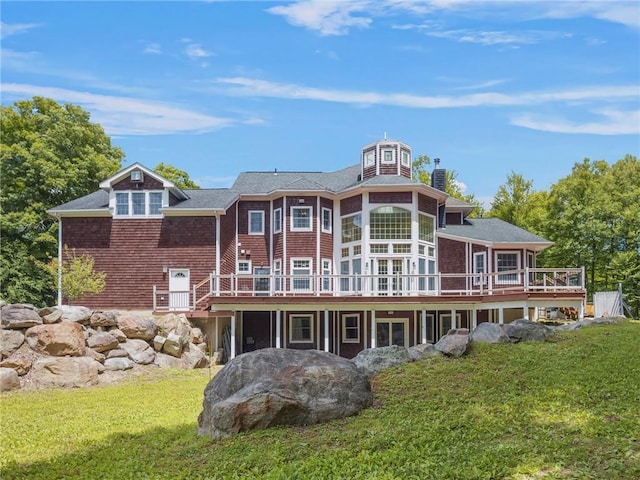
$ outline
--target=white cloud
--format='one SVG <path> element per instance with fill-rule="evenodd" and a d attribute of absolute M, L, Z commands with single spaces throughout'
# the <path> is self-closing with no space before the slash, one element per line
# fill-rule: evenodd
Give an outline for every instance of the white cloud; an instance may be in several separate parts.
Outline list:
<path fill-rule="evenodd" d="M 530 45 L 540 43 L 541 41 L 559 38 L 566 38 L 572 35 L 560 32 L 544 31 L 528 31 L 516 32 L 494 31 L 453 30 L 452 30 L 447 31 L 429 31 L 425 33 L 429 36 L 453 40 L 462 43 L 472 43 L 486 46 L 499 45 L 512 45 L 517 44 Z"/>
<path fill-rule="evenodd" d="M 366 12 L 371 5 L 370 1 L 353 0 L 349 1 L 339 0 L 304 0 L 285 6 L 277 6 L 266 9 L 270 13 L 283 16 L 291 24 L 319 31 L 321 35 L 345 35 L 351 27 L 366 28 L 371 24 L 372 20 L 364 16 L 357 16 L 353 14 Z"/>
<path fill-rule="evenodd" d="M 102 125 L 106 132 L 111 135 L 159 135 L 181 133 L 202 133 L 233 125 L 236 121 L 232 119 L 212 116 L 165 104 L 128 97 L 95 94 L 52 87 L 43 87 L 31 85 L 7 83 L 2 85 L 3 97 L 10 96 L 20 98 L 35 96 L 41 96 L 55 99 L 57 101 L 78 104 L 91 113 L 92 120 Z"/>
<path fill-rule="evenodd" d="M 3 39 L 13 35 L 25 33 L 30 30 L 41 26 L 42 25 L 37 23 L 19 24 L 8 24 L 0 21 L 0 38 Z"/>
<path fill-rule="evenodd" d="M 524 114 L 513 118 L 510 123 L 516 126 L 548 132 L 570 134 L 616 135 L 624 135 L 631 134 L 636 135 L 640 134 L 640 110 L 632 111 L 624 111 L 618 110 L 607 109 L 594 112 L 603 117 L 601 121 L 595 122 L 571 122 L 564 119 L 553 118 L 542 119 L 530 114 Z"/>
<path fill-rule="evenodd" d="M 615 1 L 607 0 L 605 1 L 575 1 L 553 2 L 540 2 L 546 9 L 543 16 L 547 18 L 573 18 L 586 16 L 590 16 L 598 19 L 617 23 L 636 28 L 640 28 L 640 4 L 636 1 L 631 1 L 617 0 Z"/>
<path fill-rule="evenodd" d="M 157 54 L 162 54 L 162 50 L 160 45 L 157 43 L 148 43 L 145 47 L 143 51 L 144 53 L 149 54 L 154 54 L 159 55 Z"/>
<path fill-rule="evenodd" d="M 511 106 L 536 104 L 546 102 L 563 102 L 593 100 L 636 99 L 638 94 L 638 85 L 618 86 L 596 86 L 554 91 L 507 93 L 488 92 L 454 96 L 428 96 L 402 93 L 376 92 L 316 88 L 293 84 L 278 83 L 244 77 L 218 78 L 217 83 L 229 86 L 226 93 L 245 96 L 324 101 L 356 105 L 389 105 L 402 107 L 432 109 L 489 106 Z"/>
<path fill-rule="evenodd" d="M 189 57 L 193 59 L 207 58 L 213 55 L 213 53 L 204 49 L 200 44 L 195 43 L 191 43 L 185 48 L 184 53 Z"/>

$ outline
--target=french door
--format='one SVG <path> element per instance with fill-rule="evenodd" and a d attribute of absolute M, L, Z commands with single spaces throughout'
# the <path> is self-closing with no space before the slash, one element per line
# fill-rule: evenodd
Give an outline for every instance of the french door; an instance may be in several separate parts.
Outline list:
<path fill-rule="evenodd" d="M 376 321 L 376 347 L 381 347 L 393 345 L 408 346 L 408 319 L 381 319 Z"/>
<path fill-rule="evenodd" d="M 408 269 L 409 260 L 404 258 L 378 258 L 374 260 L 376 264 L 376 275 L 375 286 L 379 295 L 400 295 L 410 292 Z"/>

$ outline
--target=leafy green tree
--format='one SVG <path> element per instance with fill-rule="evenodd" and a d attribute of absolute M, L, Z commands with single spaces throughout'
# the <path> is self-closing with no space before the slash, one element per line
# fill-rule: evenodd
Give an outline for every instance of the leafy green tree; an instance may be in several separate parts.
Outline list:
<path fill-rule="evenodd" d="M 75 300 L 83 297 L 87 295 L 96 294 L 103 292 L 106 286 L 106 273 L 102 272 L 96 272 L 94 268 L 94 259 L 91 255 L 85 254 L 78 256 L 74 249 L 70 249 L 64 245 L 64 251 L 61 276 L 61 286 L 63 296 L 70 300 Z M 49 263 L 48 270 L 54 280 L 54 285 L 58 286 L 58 259 L 56 258 Z"/>
<path fill-rule="evenodd" d="M 154 171 L 165 178 L 173 182 L 178 187 L 184 189 L 200 189 L 200 186 L 191 180 L 187 172 L 180 170 L 174 166 L 162 163 L 160 163 L 155 167 Z"/>
<path fill-rule="evenodd" d="M 483 203 L 476 199 L 474 194 L 468 194 L 464 192 L 458 179 L 458 173 L 454 170 L 447 169 L 446 174 L 446 180 L 445 191 L 452 197 L 476 207 L 473 213 L 468 216 L 472 217 L 481 216 L 484 210 Z M 431 185 L 431 172 L 426 169 L 431 165 L 431 161 L 428 155 L 421 155 L 414 159 L 412 166 L 413 178 L 422 183 L 427 185 Z"/>
<path fill-rule="evenodd" d="M 48 209 L 97 190 L 99 181 L 112 175 L 120 169 L 124 154 L 120 149 L 111 145 L 111 141 L 100 125 L 90 121 L 90 114 L 78 106 L 69 104 L 61 105 L 50 99 L 35 97 L 29 100 L 15 102 L 12 106 L 1 107 L 2 132 L 0 150 L 2 173 L 2 188 L 0 194 L 0 227 L 2 231 L 0 281 L 0 296 L 8 302 L 28 302 L 36 304 L 46 304 L 55 300 L 55 288 L 52 288 L 46 265 L 57 254 L 57 221 L 46 213 Z"/>
<path fill-rule="evenodd" d="M 500 186 L 491 204 L 491 207 L 487 215 L 491 217 L 499 218 L 509 223 L 519 226 L 523 228 L 527 228 L 530 222 L 528 218 L 530 205 L 530 198 L 533 192 L 533 182 L 525 179 L 522 175 L 512 171 L 507 177 L 507 181 L 504 185 Z"/>

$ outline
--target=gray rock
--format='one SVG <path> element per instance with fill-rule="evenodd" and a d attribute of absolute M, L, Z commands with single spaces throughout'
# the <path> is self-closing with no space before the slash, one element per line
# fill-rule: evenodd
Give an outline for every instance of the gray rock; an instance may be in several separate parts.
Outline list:
<path fill-rule="evenodd" d="M 181 358 L 184 369 L 192 369 L 203 368 L 207 366 L 207 359 L 203 352 L 194 344 L 189 344 L 186 350 L 184 350 Z"/>
<path fill-rule="evenodd" d="M 182 355 L 183 345 L 182 340 L 180 336 L 174 333 L 170 333 L 166 339 L 163 345 L 162 352 L 167 354 L 178 358 Z"/>
<path fill-rule="evenodd" d="M 32 366 L 32 363 L 30 359 L 26 357 L 17 356 L 13 356 L 0 362 L 0 367 L 13 369 L 19 376 L 23 376 L 27 374 Z"/>
<path fill-rule="evenodd" d="M 442 356 L 442 352 L 436 349 L 434 345 L 429 343 L 424 343 L 426 344 L 421 344 L 410 347 L 407 349 L 410 356 L 412 360 L 419 360 L 430 357 L 437 356 Z"/>
<path fill-rule="evenodd" d="M 103 364 L 106 358 L 106 356 L 102 353 L 96 351 L 90 348 L 87 348 L 86 352 L 86 356 L 93 358 L 95 360 L 101 364 Z"/>
<path fill-rule="evenodd" d="M 107 353 L 106 358 L 123 358 L 121 357 L 127 358 L 129 357 L 128 353 L 125 350 L 121 349 L 113 349 L 115 350 L 111 350 Z"/>
<path fill-rule="evenodd" d="M 138 364 L 145 365 L 153 363 L 155 357 L 155 353 L 148 343 L 140 339 L 129 339 L 127 342 L 120 344 L 120 349 L 126 351 L 130 359 Z"/>
<path fill-rule="evenodd" d="M 52 324 L 60 322 L 62 320 L 63 314 L 62 310 L 58 309 L 53 309 L 51 312 L 46 315 L 42 316 L 41 314 L 44 324 Z"/>
<path fill-rule="evenodd" d="M 205 335 L 200 328 L 196 327 L 195 327 L 191 329 L 190 338 L 191 343 L 196 344 L 200 344 L 205 343 L 206 339 Z"/>
<path fill-rule="evenodd" d="M 205 387 L 203 409 L 198 419 L 198 434 L 216 439 L 242 431 L 269 427 L 277 425 L 296 425 L 313 424 L 353 415 L 372 404 L 373 399 L 368 378 L 350 361 L 327 352 L 308 350 L 266 348 L 241 355 L 231 360 Z"/>
<path fill-rule="evenodd" d="M 117 338 L 119 343 L 123 343 L 127 340 L 127 336 L 119 329 L 117 328 L 110 328 L 108 332 Z"/>
<path fill-rule="evenodd" d="M 173 356 L 158 352 L 155 357 L 154 364 L 161 368 L 166 369 L 183 369 L 184 367 L 183 363 L 181 358 L 177 358 Z"/>
<path fill-rule="evenodd" d="M 157 320 L 158 329 L 158 333 L 166 338 L 167 335 L 175 330 L 178 320 L 178 315 L 171 313 L 169 313 Z"/>
<path fill-rule="evenodd" d="M 93 327 L 112 327 L 118 325 L 118 321 L 116 312 L 95 312 L 90 316 L 89 324 Z"/>
<path fill-rule="evenodd" d="M 0 332 L 0 359 L 8 357 L 14 352 L 23 344 L 25 339 L 24 335 L 21 331 L 17 330 L 8 330 L 2 329 Z"/>
<path fill-rule="evenodd" d="M 97 332 L 89 337 L 87 340 L 87 346 L 97 352 L 103 352 L 117 348 L 118 348 L 119 343 L 117 338 L 108 332 Z"/>
<path fill-rule="evenodd" d="M 512 342 L 529 341 L 545 341 L 547 337 L 553 335 L 554 331 L 553 329 L 543 324 L 523 319 L 519 319 L 503 326 L 504 333 L 509 336 Z"/>
<path fill-rule="evenodd" d="M 89 321 L 93 312 L 89 308 L 81 306 L 63 305 L 59 307 L 62 312 L 62 316 L 61 321 L 64 322 L 80 323 L 85 324 L 89 323 Z"/>
<path fill-rule="evenodd" d="M 156 352 L 161 352 L 163 347 L 166 340 L 166 337 L 165 337 L 161 335 L 156 335 L 153 340 L 153 344 L 154 350 L 158 351 Z"/>
<path fill-rule="evenodd" d="M 470 341 L 480 343 L 508 343 L 511 341 L 508 335 L 503 331 L 502 325 L 488 322 L 484 322 L 477 325 L 477 326 L 472 332 L 470 336 Z"/>
<path fill-rule="evenodd" d="M 39 388 L 56 387 L 84 387 L 97 384 L 99 371 L 101 364 L 89 357 L 47 357 L 37 360 L 33 365 L 31 371 L 31 379 L 34 385 Z"/>
<path fill-rule="evenodd" d="M 43 324 L 43 321 L 33 305 L 21 304 L 10 304 L 0 308 L 0 321 L 3 328 L 10 329 L 24 329 Z"/>
<path fill-rule="evenodd" d="M 411 362 L 412 359 L 406 347 L 395 345 L 382 347 L 365 349 L 358 353 L 356 357 L 352 359 L 353 363 L 366 375 L 370 377 L 387 368 Z"/>
<path fill-rule="evenodd" d="M 448 356 L 460 357 L 465 354 L 469 341 L 469 329 L 459 328 L 461 329 L 452 329 L 435 344 L 435 348 Z"/>
<path fill-rule="evenodd" d="M 0 367 L 0 392 L 2 392 L 20 389 L 21 383 L 18 375 L 16 371 L 12 368 Z"/>
<path fill-rule="evenodd" d="M 116 371 L 132 369 L 134 365 L 132 361 L 128 358 L 120 357 L 114 358 L 106 358 L 104 365 L 105 370 L 110 371 Z"/>
<path fill-rule="evenodd" d="M 130 314 L 123 314 L 118 319 L 118 328 L 130 339 L 134 339 L 151 340 L 157 335 L 158 327 L 154 320 L 150 318 L 145 318 Z"/>
<path fill-rule="evenodd" d="M 30 347 L 37 352 L 55 356 L 84 356 L 86 352 L 85 340 L 82 325 L 75 323 L 62 322 L 62 323 L 47 325 L 40 325 L 29 328 L 25 333 L 26 340 Z"/>

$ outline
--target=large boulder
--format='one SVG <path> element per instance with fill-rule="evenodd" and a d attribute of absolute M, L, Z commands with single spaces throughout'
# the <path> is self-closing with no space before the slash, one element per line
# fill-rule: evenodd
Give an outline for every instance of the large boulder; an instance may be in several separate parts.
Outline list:
<path fill-rule="evenodd" d="M 504 333 L 509 336 L 509 337 L 512 342 L 528 341 L 544 341 L 555 332 L 553 329 L 543 324 L 524 319 L 519 319 L 503 326 Z"/>
<path fill-rule="evenodd" d="M 59 309 L 50 309 L 50 311 L 45 315 L 43 315 L 43 311 L 40 311 L 40 314 L 45 324 L 52 324 L 57 323 L 61 321 L 63 316 L 63 311 Z"/>
<path fill-rule="evenodd" d="M 158 352 L 155 357 L 154 364 L 159 367 L 165 369 L 183 369 L 183 363 L 181 358 L 177 358 L 173 356 Z"/>
<path fill-rule="evenodd" d="M 103 352 L 118 348 L 119 344 L 118 339 L 113 335 L 108 332 L 97 332 L 87 338 L 87 346 L 97 352 Z"/>
<path fill-rule="evenodd" d="M 187 347 L 183 352 L 181 359 L 182 360 L 183 368 L 188 369 L 193 369 L 202 368 L 206 367 L 208 362 L 205 354 L 194 344 L 190 343 Z"/>
<path fill-rule="evenodd" d="M 166 354 L 171 355 L 177 358 L 181 357 L 183 349 L 183 342 L 180 336 L 174 333 L 170 333 L 164 342 L 162 348 L 162 352 Z"/>
<path fill-rule="evenodd" d="M 436 349 L 434 344 L 429 343 L 425 343 L 409 347 L 407 350 L 412 360 L 420 360 L 431 357 L 438 356 L 443 356 L 442 352 Z"/>
<path fill-rule="evenodd" d="M 63 305 L 58 308 L 62 311 L 61 321 L 63 322 L 80 323 L 85 324 L 89 323 L 93 311 L 86 307 L 82 306 L 77 306 Z"/>
<path fill-rule="evenodd" d="M 138 316 L 131 314 L 124 314 L 118 317 L 118 328 L 130 339 L 152 340 L 156 335 L 158 330 L 158 326 L 152 318 L 147 318 Z"/>
<path fill-rule="evenodd" d="M 244 354 L 232 359 L 207 385 L 204 394 L 203 410 L 198 418 L 198 434 L 218 439 L 241 431 L 281 425 L 313 424 L 353 415 L 372 404 L 373 397 L 368 377 L 359 370 L 353 362 L 330 353 L 322 351 L 267 348 Z"/>
<path fill-rule="evenodd" d="M 19 389 L 21 385 L 19 377 L 15 370 L 11 368 L 0 367 L 0 392 L 9 391 Z"/>
<path fill-rule="evenodd" d="M 117 326 L 118 322 L 117 312 L 107 311 L 109 312 L 94 312 L 91 316 L 89 320 L 90 326 L 95 328 L 100 327 L 110 327 Z"/>
<path fill-rule="evenodd" d="M 0 359 L 8 357 L 14 352 L 23 344 L 25 339 L 24 335 L 21 331 L 17 330 L 8 330 L 2 329 L 0 332 Z"/>
<path fill-rule="evenodd" d="M 435 344 L 435 348 L 448 356 L 460 357 L 465 354 L 469 341 L 469 330 L 465 328 L 461 328 L 457 329 L 452 329 Z"/>
<path fill-rule="evenodd" d="M 45 357 L 35 362 L 31 369 L 31 379 L 34 385 L 39 388 L 56 387 L 84 387 L 97 384 L 99 371 L 103 367 L 91 357 Z"/>
<path fill-rule="evenodd" d="M 359 369 L 369 377 L 374 375 L 387 368 L 411 362 L 413 360 L 406 347 L 395 345 L 382 347 L 365 349 L 358 353 L 356 357 L 352 360 Z"/>
<path fill-rule="evenodd" d="M 140 339 L 131 339 L 119 345 L 119 349 L 126 351 L 130 359 L 138 364 L 145 365 L 153 363 L 155 359 L 155 352 L 148 343 Z"/>
<path fill-rule="evenodd" d="M 26 340 L 30 347 L 37 352 L 55 356 L 84 356 L 86 352 L 85 340 L 82 325 L 75 323 L 62 322 L 57 324 L 41 325 L 29 328 L 25 333 Z"/>
<path fill-rule="evenodd" d="M 110 371 L 117 371 L 128 370 L 133 368 L 134 364 L 129 358 L 121 357 L 116 357 L 114 358 L 107 358 L 104 363 L 105 370 Z"/>
<path fill-rule="evenodd" d="M 10 329 L 24 329 L 43 324 L 43 320 L 34 306 L 26 304 L 10 304 L 2 307 L 0 311 L 0 321 L 3 328 Z"/>
<path fill-rule="evenodd" d="M 470 341 L 480 343 L 508 343 L 511 341 L 508 335 L 504 332 L 502 325 L 488 322 L 482 322 L 472 332 L 470 336 Z"/>

